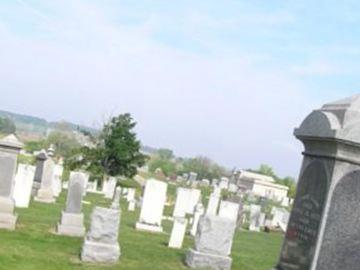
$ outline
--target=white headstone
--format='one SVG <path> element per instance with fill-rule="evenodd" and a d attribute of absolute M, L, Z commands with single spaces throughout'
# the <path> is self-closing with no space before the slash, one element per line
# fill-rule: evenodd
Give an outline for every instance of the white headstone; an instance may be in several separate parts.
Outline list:
<path fill-rule="evenodd" d="M 178 188 L 177 191 L 177 196 L 173 214 L 174 217 L 185 217 L 186 214 L 193 214 L 195 209 L 196 204 L 200 201 L 201 197 L 201 191 L 197 189 Z"/>
<path fill-rule="evenodd" d="M 128 202 L 129 202 L 135 199 L 135 195 L 136 189 L 134 188 L 129 188 L 127 194 L 126 198 Z"/>
<path fill-rule="evenodd" d="M 37 201 L 45 203 L 54 203 L 55 201 L 53 186 L 53 181 L 55 164 L 51 157 L 49 157 L 44 163 L 41 181 L 40 185 L 40 189 L 37 192 L 37 194 L 35 198 L 35 201 Z"/>
<path fill-rule="evenodd" d="M 111 177 L 104 183 L 105 187 L 105 190 L 103 189 L 105 197 L 105 198 L 112 199 L 114 195 L 114 193 L 116 186 L 117 181 L 115 177 Z"/>
<path fill-rule="evenodd" d="M 15 178 L 15 184 L 13 194 L 13 199 L 14 197 L 16 207 L 18 207 L 27 208 L 29 205 L 33 183 L 35 172 L 35 167 L 33 166 L 23 164 L 19 164 L 17 172 Z"/>
<path fill-rule="evenodd" d="M 216 192 L 214 192 L 210 195 L 206 212 L 207 215 L 217 215 L 218 207 L 220 199 L 220 195 Z"/>
<path fill-rule="evenodd" d="M 232 220 L 236 222 L 238 217 L 239 209 L 239 204 L 237 203 L 232 202 L 228 201 L 221 201 L 218 215 L 221 217 L 227 218 Z"/>
<path fill-rule="evenodd" d="M 192 224 L 192 227 L 190 233 L 193 236 L 195 236 L 197 232 L 198 224 L 199 221 L 201 216 L 205 213 L 205 209 L 202 203 L 201 202 L 197 204 L 195 208 L 194 216 Z"/>
<path fill-rule="evenodd" d="M 162 228 L 161 224 L 165 202 L 166 202 L 166 198 L 167 184 L 161 181 L 153 179 L 149 179 L 146 183 L 143 197 L 140 216 L 139 221 L 136 225 L 136 228 L 140 230 L 146 230 L 158 232 L 162 232 Z"/>
<path fill-rule="evenodd" d="M 175 217 L 172 231 L 169 243 L 169 247 L 174 248 L 181 248 L 182 246 L 186 231 L 186 229 L 188 222 L 186 218 L 179 217 Z"/>
<path fill-rule="evenodd" d="M 64 169 L 62 165 L 57 164 L 57 165 L 54 166 L 53 182 L 53 186 L 54 196 L 57 197 L 59 196 L 62 190 L 62 180 L 61 180 L 63 172 Z"/>
<path fill-rule="evenodd" d="M 250 206 L 250 225 L 249 230 L 252 231 L 259 232 L 260 230 L 260 222 L 261 208 L 259 205 L 255 205 L 253 204 L 251 205 Z"/>

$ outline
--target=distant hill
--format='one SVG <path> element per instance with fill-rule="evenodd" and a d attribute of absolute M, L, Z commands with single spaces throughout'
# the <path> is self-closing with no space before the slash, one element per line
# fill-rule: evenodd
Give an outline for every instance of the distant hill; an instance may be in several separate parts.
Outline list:
<path fill-rule="evenodd" d="M 92 133 L 97 133 L 98 131 L 96 129 L 80 125 L 74 124 L 75 123 L 61 121 L 57 122 L 49 122 L 42 118 L 26 115 L 9 112 L 0 110 L 0 118 L 8 118 L 13 121 L 16 127 L 17 132 L 30 137 L 41 137 L 46 136 L 49 130 L 55 129 L 60 125 L 66 125 L 70 129 L 75 131 L 78 130 L 85 130 Z"/>

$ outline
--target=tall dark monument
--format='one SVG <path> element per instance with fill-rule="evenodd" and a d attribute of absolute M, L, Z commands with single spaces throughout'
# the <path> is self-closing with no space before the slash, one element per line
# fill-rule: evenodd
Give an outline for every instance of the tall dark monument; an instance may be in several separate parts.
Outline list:
<path fill-rule="evenodd" d="M 349 270 L 360 269 L 360 120 L 360 94 L 353 97 L 324 105 L 321 109 L 313 111 L 303 122 L 299 128 L 295 130 L 295 135 L 305 146 L 303 162 L 299 178 L 297 192 L 284 241 L 278 264 L 274 269 L 281 270 Z"/>

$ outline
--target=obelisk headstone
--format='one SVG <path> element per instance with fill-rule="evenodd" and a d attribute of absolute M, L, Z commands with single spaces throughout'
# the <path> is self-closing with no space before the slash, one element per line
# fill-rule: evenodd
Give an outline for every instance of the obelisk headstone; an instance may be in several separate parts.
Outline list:
<path fill-rule="evenodd" d="M 14 135 L 10 135 L 0 140 L 0 228 L 14 230 L 16 225 L 17 216 L 14 212 L 15 203 L 12 197 L 16 167 L 17 163 L 17 157 L 23 145 Z"/>

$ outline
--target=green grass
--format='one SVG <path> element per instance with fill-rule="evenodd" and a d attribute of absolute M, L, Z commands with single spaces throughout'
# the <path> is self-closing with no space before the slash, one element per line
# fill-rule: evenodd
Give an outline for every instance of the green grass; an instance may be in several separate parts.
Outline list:
<path fill-rule="evenodd" d="M 56 269 L 101 269 L 110 270 L 114 269 L 133 270 L 174 270 L 187 269 L 183 264 L 183 259 L 188 248 L 194 244 L 191 236 L 186 236 L 183 249 L 179 250 L 169 249 L 167 245 L 172 224 L 167 221 L 163 224 L 166 233 L 157 234 L 135 231 L 134 226 L 140 212 L 126 212 L 126 202 L 122 200 L 122 208 L 121 225 L 119 239 L 122 254 L 119 263 L 112 266 L 84 264 L 78 259 L 83 240 L 79 238 L 74 238 L 58 236 L 53 233 L 65 203 L 65 192 L 63 192 L 56 204 L 51 205 L 32 202 L 29 209 L 16 209 L 19 216 L 16 231 L 12 232 L 0 229 L 0 269 L 25 270 Z M 275 264 L 281 243 L 282 236 L 277 234 L 253 233 L 242 231 L 236 234 L 232 253 L 233 261 L 233 269 L 248 270 L 268 270 Z M 107 206 L 111 203 L 100 195 L 90 194 L 83 199 L 91 204 L 83 204 L 87 228 L 89 224 L 89 217 L 91 210 L 95 205 Z"/>

